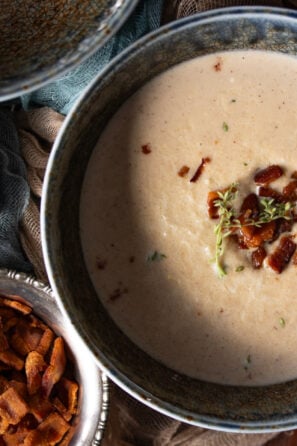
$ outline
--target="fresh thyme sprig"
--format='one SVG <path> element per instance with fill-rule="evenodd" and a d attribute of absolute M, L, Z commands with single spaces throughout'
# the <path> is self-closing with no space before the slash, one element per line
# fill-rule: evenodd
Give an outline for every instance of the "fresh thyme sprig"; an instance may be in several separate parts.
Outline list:
<path fill-rule="evenodd" d="M 237 184 L 232 184 L 226 191 L 222 192 L 218 191 L 218 199 L 214 201 L 214 206 L 218 208 L 219 223 L 215 226 L 214 230 L 216 237 L 215 262 L 218 273 L 220 277 L 222 277 L 227 274 L 220 262 L 220 258 L 224 252 L 224 248 L 223 243 L 224 239 L 230 235 L 231 223 L 235 215 L 235 211 L 232 204 L 235 199 L 237 195 Z"/>
<path fill-rule="evenodd" d="M 216 236 L 216 241 L 215 256 L 214 260 L 219 277 L 222 277 L 226 275 L 226 271 L 224 267 L 221 263 L 221 258 L 224 253 L 224 241 L 235 229 L 239 229 L 244 226 L 250 226 L 261 227 L 262 225 L 281 218 L 288 220 L 292 220 L 292 209 L 294 208 L 294 204 L 290 202 L 278 203 L 272 198 L 261 198 L 259 201 L 261 209 L 256 220 L 252 219 L 247 219 L 243 224 L 236 216 L 236 212 L 234 208 L 233 203 L 237 196 L 238 192 L 238 184 L 233 183 L 228 189 L 223 192 L 218 192 L 218 198 L 214 202 L 214 206 L 218 208 L 219 223 L 215 225 L 214 231 Z"/>

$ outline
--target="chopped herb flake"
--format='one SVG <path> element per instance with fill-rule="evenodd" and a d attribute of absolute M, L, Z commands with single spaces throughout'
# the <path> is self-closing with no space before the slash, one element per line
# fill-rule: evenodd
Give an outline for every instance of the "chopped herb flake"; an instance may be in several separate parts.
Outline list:
<path fill-rule="evenodd" d="M 148 255 L 147 258 L 147 262 L 161 261 L 162 260 L 168 257 L 165 254 L 161 253 L 157 252 L 159 251 L 154 251 L 153 253 Z"/>
<path fill-rule="evenodd" d="M 227 123 L 225 122 L 223 122 L 222 127 L 225 132 L 227 132 L 229 129 L 229 127 Z"/>
<path fill-rule="evenodd" d="M 237 100 L 233 98 L 232 100 L 231 98 L 231 103 L 235 103 L 236 101 Z"/>
<path fill-rule="evenodd" d="M 244 361 L 244 369 L 247 370 L 248 370 L 249 367 L 252 361 L 251 356 L 252 355 L 248 354 Z"/>
<path fill-rule="evenodd" d="M 283 328 L 285 327 L 286 323 L 285 319 L 284 318 L 280 318 L 279 321 L 280 326 Z"/>
<path fill-rule="evenodd" d="M 236 267 L 235 271 L 238 272 L 240 272 L 244 270 L 246 268 L 242 265 L 241 265 L 237 267 Z"/>
<path fill-rule="evenodd" d="M 244 166 L 248 166 L 248 163 L 246 162 L 243 163 Z"/>

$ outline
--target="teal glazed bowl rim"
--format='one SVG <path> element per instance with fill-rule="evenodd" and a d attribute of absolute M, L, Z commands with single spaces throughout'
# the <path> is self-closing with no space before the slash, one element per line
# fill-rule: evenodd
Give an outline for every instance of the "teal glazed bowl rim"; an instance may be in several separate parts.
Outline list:
<path fill-rule="evenodd" d="M 122 103 L 142 85 L 157 74 L 178 63 L 197 56 L 217 51 L 243 49 L 263 49 L 297 55 L 297 12 L 285 9 L 262 7 L 231 7 L 195 15 L 173 22 L 142 38 L 119 55 L 93 81 L 67 117 L 56 141 L 48 163 L 44 185 L 41 214 L 41 231 L 43 251 L 50 282 L 62 311 L 71 322 L 90 349 L 99 365 L 112 380 L 134 397 L 148 406 L 166 415 L 186 423 L 210 429 L 242 433 L 260 433 L 289 430 L 297 428 L 297 380 L 268 386 L 256 387 L 225 386 L 196 380 L 172 371 L 143 352 L 124 335 L 111 319 L 97 297 L 87 273 L 79 240 L 79 197 L 85 170 L 91 153 L 100 133 L 110 118 Z"/>
<path fill-rule="evenodd" d="M 15 75 L 10 79 L 2 79 L 0 83 L 0 102 L 7 101 L 36 90 L 55 80 L 59 77 L 65 74 L 79 65 L 101 48 L 121 27 L 137 5 L 138 0 L 115 0 L 115 3 L 102 12 L 102 17 L 93 19 L 98 22 L 95 32 L 85 35 L 80 41 L 75 43 L 75 47 L 69 52 L 57 57 L 54 63 L 47 62 L 41 66 L 34 67 L 31 71 L 21 75 Z"/>

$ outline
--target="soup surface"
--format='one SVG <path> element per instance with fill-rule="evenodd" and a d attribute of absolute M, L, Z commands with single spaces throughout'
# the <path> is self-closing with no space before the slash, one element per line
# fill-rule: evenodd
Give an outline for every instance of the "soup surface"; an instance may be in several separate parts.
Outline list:
<path fill-rule="evenodd" d="M 80 224 L 83 251 L 91 279 L 105 307 L 121 329 L 139 346 L 153 357 L 175 370 L 197 378 L 220 383 L 240 385 L 259 385 L 279 382 L 297 377 L 297 299 L 295 287 L 297 267 L 291 262 L 280 275 L 265 263 L 257 270 L 251 265 L 251 250 L 241 249 L 229 237 L 224 240 L 224 251 L 219 261 L 227 273 L 221 278 L 214 260 L 217 242 L 214 230 L 219 221 L 208 217 L 207 198 L 210 191 L 221 190 L 236 182 L 238 192 L 237 201 L 257 189 L 254 179 L 255 172 L 270 165 L 282 166 L 284 174 L 270 185 L 280 191 L 297 167 L 297 60 L 293 57 L 261 51 L 236 51 L 209 55 L 180 64 L 150 81 L 124 104 L 110 121 L 100 138 L 90 160 L 82 190 Z M 196 181 L 191 181 L 202 159 L 208 159 Z M 268 251 L 274 250 L 278 240 L 265 246 Z"/>

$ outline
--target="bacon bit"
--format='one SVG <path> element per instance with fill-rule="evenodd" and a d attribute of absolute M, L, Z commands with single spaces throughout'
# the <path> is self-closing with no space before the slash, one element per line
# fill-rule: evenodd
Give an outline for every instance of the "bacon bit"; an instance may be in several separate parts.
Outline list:
<path fill-rule="evenodd" d="M 70 426 L 69 430 L 68 431 L 64 437 L 60 443 L 59 441 L 59 446 L 67 446 L 69 445 L 72 438 L 74 436 L 75 430 L 74 426 Z"/>
<path fill-rule="evenodd" d="M 1 418 L 6 420 L 10 424 L 15 425 L 19 423 L 24 416 L 28 413 L 29 409 L 28 405 L 26 403 L 20 396 L 13 388 L 10 388 L 0 395 L 0 414 Z"/>
<path fill-rule="evenodd" d="M 25 362 L 25 371 L 27 378 L 27 386 L 29 395 L 33 395 L 35 393 L 41 388 L 41 384 L 42 374 L 46 367 L 46 363 L 42 355 L 35 351 L 31 351 L 28 355 Z"/>
<path fill-rule="evenodd" d="M 66 364 L 66 358 L 63 339 L 61 337 L 57 337 L 54 342 L 52 353 L 50 359 L 50 365 L 46 369 L 43 375 L 42 380 L 41 389 L 42 387 L 42 393 L 45 398 L 48 398 L 51 392 L 53 387 L 61 378 L 64 372 Z"/>
<path fill-rule="evenodd" d="M 3 326 L 1 318 L 0 319 L 0 351 L 2 351 L 2 352 L 8 349 L 9 348 L 9 344 L 6 336 L 3 329 Z"/>
<path fill-rule="evenodd" d="M 297 265 L 297 251 L 295 251 L 295 253 L 293 255 L 292 259 L 292 263 L 295 265 Z"/>
<path fill-rule="evenodd" d="M 178 175 L 181 177 L 183 177 L 187 175 L 190 169 L 188 166 L 184 165 L 185 166 L 182 166 L 178 172 Z"/>
<path fill-rule="evenodd" d="M 78 385 L 72 381 L 65 378 L 62 378 L 57 385 L 56 390 L 57 396 L 54 398 L 53 403 L 58 411 L 63 417 L 67 422 L 77 413 L 78 393 Z"/>
<path fill-rule="evenodd" d="M 297 179 L 297 170 L 296 170 L 291 174 L 291 178 L 293 179 Z"/>
<path fill-rule="evenodd" d="M 40 353 L 43 357 L 47 353 L 53 342 L 55 336 L 52 330 L 48 328 L 46 328 L 43 334 L 37 347 L 36 348 L 36 352 Z"/>
<path fill-rule="evenodd" d="M 201 162 L 193 176 L 190 180 L 190 182 L 196 182 L 200 176 L 202 172 L 204 169 L 205 164 L 210 162 L 212 160 L 208 157 L 204 158 L 202 158 Z"/>
<path fill-rule="evenodd" d="M 0 302 L 0 306 L 8 307 L 18 311 L 23 314 L 26 315 L 30 314 L 32 312 L 32 308 L 31 307 L 16 300 L 12 300 L 10 299 L 15 299 L 19 296 L 9 295 L 5 295 L 2 293 L 0 293 L 0 298 L 1 296 Z"/>
<path fill-rule="evenodd" d="M 261 227 L 249 226 L 244 226 L 241 228 L 239 233 L 243 240 L 243 242 L 247 248 L 258 248 L 264 242 L 269 242 L 273 240 L 275 230 L 276 226 L 276 221 L 272 221 L 262 225 Z"/>
<path fill-rule="evenodd" d="M 121 296 L 128 293 L 128 289 L 126 288 L 122 289 L 120 288 L 116 288 L 112 293 L 109 298 L 112 301 L 114 301 L 121 297 L 123 297 Z"/>
<path fill-rule="evenodd" d="M 261 170 L 255 174 L 254 179 L 255 183 L 258 184 L 263 185 L 267 185 L 279 178 L 279 177 L 283 175 L 283 171 L 281 167 L 277 165 L 271 165 L 266 168 Z"/>
<path fill-rule="evenodd" d="M 11 350 L 5 350 L 7 351 L 0 352 L 0 361 L 1 361 L 6 365 L 11 368 L 13 368 L 17 370 L 22 370 L 22 369 L 24 366 L 24 361 L 20 358 Z"/>
<path fill-rule="evenodd" d="M 30 411 L 34 416 L 36 420 L 40 423 L 50 414 L 53 409 L 53 403 L 48 400 L 44 398 L 40 395 L 40 392 L 29 397 L 29 403 Z"/>
<path fill-rule="evenodd" d="M 252 253 L 251 258 L 253 268 L 257 269 L 261 268 L 264 260 L 267 254 L 265 248 L 262 246 L 260 246 Z"/>
<path fill-rule="evenodd" d="M 278 239 L 281 234 L 286 232 L 290 232 L 292 229 L 293 225 L 293 221 L 291 220 L 287 220 L 283 218 L 279 218 L 281 219 L 276 220 L 276 228 L 274 236 L 273 241 Z"/>
<path fill-rule="evenodd" d="M 107 260 L 102 260 L 98 258 L 96 260 L 96 267 L 100 270 L 104 270 L 107 264 Z"/>
<path fill-rule="evenodd" d="M 219 199 L 218 191 L 210 191 L 208 194 L 207 200 L 208 208 L 208 214 L 211 219 L 217 219 L 219 216 L 218 212 L 218 208 L 214 205 L 214 202 Z"/>
<path fill-rule="evenodd" d="M 273 198 L 276 202 L 280 203 L 286 201 L 283 195 L 277 191 L 269 187 L 260 186 L 258 192 L 258 193 L 260 197 L 269 198 Z"/>
<path fill-rule="evenodd" d="M 143 154 L 147 154 L 146 155 L 151 153 L 152 152 L 150 144 L 145 144 L 141 146 L 142 152 Z"/>
<path fill-rule="evenodd" d="M 286 201 L 295 201 L 297 198 L 297 180 L 295 180 L 290 182 L 284 187 L 282 192 L 284 197 Z"/>
<path fill-rule="evenodd" d="M 21 355 L 25 356 L 31 351 L 35 350 L 40 342 L 42 335 L 42 330 L 38 328 L 31 325 L 31 321 L 28 317 L 28 319 L 22 319 L 16 327 L 16 329 L 10 340 L 10 343 L 14 350 Z"/>
<path fill-rule="evenodd" d="M 214 64 L 214 69 L 217 73 L 218 72 L 222 70 L 222 66 L 223 62 L 221 57 L 217 57 L 217 61 L 215 65 Z"/>
<path fill-rule="evenodd" d="M 208 194 L 207 200 L 208 210 L 209 217 L 213 219 L 217 219 L 219 217 L 218 213 L 218 209 L 215 205 L 215 201 L 219 199 L 219 193 L 223 193 L 227 191 L 229 189 L 227 188 L 223 189 L 214 191 L 210 191 Z M 232 188 L 232 192 L 236 192 L 236 187 Z"/>
<path fill-rule="evenodd" d="M 59 443 L 70 428 L 69 424 L 57 413 L 53 412 L 43 421 L 39 425 L 35 430 L 29 433 L 25 439 L 23 446 L 38 446 L 55 445 Z"/>
<path fill-rule="evenodd" d="M 259 203 L 258 196 L 254 193 L 250 193 L 250 194 L 246 196 L 240 208 L 240 213 L 244 213 L 245 219 L 247 218 L 251 218 L 256 219 L 254 218 L 258 217 L 259 211 Z"/>
<path fill-rule="evenodd" d="M 281 237 L 281 239 L 277 248 L 272 254 L 268 256 L 268 264 L 276 273 L 281 273 L 286 266 L 288 264 L 296 249 L 296 244 L 292 241 L 292 237 L 288 236 Z"/>

